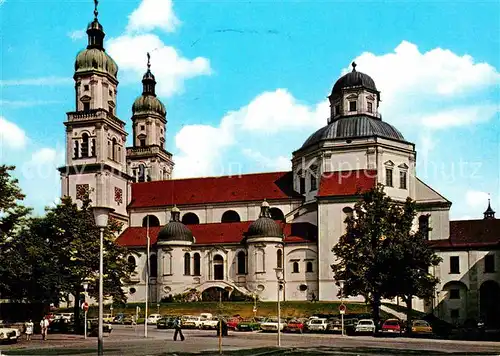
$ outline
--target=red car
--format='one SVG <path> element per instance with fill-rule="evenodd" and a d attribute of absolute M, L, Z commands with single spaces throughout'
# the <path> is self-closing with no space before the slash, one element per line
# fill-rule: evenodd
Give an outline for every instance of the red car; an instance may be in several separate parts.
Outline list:
<path fill-rule="evenodd" d="M 389 334 L 400 335 L 403 331 L 403 326 L 401 321 L 397 319 L 387 319 L 383 324 L 381 330 L 381 332 L 385 334 Z"/>
<path fill-rule="evenodd" d="M 230 329 L 235 330 L 238 325 L 242 320 L 242 318 L 240 317 L 233 317 L 227 320 L 227 325 L 228 329 Z"/>
<path fill-rule="evenodd" d="M 302 321 L 297 319 L 292 319 L 294 320 L 290 320 L 285 327 L 285 331 L 292 332 L 296 332 L 303 333 L 305 325 L 306 324 Z"/>

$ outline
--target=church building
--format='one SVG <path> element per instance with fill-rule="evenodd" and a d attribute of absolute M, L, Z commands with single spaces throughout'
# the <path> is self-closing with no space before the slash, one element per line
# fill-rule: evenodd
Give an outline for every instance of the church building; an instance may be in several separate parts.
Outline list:
<path fill-rule="evenodd" d="M 167 126 L 167 109 L 154 92 L 156 83 L 149 56 L 142 81 L 142 92 L 133 103 L 131 119 L 126 122 L 115 116 L 118 81 L 118 66 L 104 49 L 104 32 L 96 10 L 94 19 L 87 28 L 88 46 L 77 55 L 75 63 L 75 108 L 66 115 L 66 164 L 61 168 L 62 196 L 70 196 L 77 201 L 89 192 L 93 204 L 113 208 L 112 218 L 122 222 L 124 227 L 116 242 L 129 250 L 128 260 L 137 267 L 126 292 L 129 302 L 144 302 L 147 289 L 150 302 L 159 302 L 180 295 L 190 295 L 195 299 L 211 299 L 221 291 L 226 299 L 254 297 L 264 301 L 276 300 L 278 292 L 276 268 L 283 268 L 285 281 L 279 299 L 290 301 L 318 300 L 322 301 L 337 300 L 338 287 L 334 283 L 331 265 L 335 258 L 331 250 L 345 231 L 344 221 L 363 192 L 381 183 L 392 200 L 403 201 L 409 196 L 416 201 L 419 211 L 414 228 L 431 228 L 428 238 L 445 260 L 435 272 L 442 280 L 435 300 L 420 305 L 421 309 L 440 309 L 442 317 L 463 319 L 481 310 L 479 293 L 482 283 L 492 283 L 491 292 L 499 298 L 500 226 L 493 214 L 486 228 L 482 221 L 449 222 L 450 202 L 416 176 L 416 145 L 406 140 L 399 130 L 382 119 L 379 107 L 382 95 L 372 77 L 359 71 L 354 62 L 350 71 L 335 82 L 329 96 L 330 114 L 323 127 L 313 133 L 290 154 L 292 170 L 231 176 L 173 179 L 175 157 L 166 150 Z M 474 261 L 488 258 L 488 274 L 476 272 L 465 277 Z M 129 123 L 132 128 L 128 148 L 126 127 Z M 488 229 L 487 243 L 482 245 L 483 230 Z M 150 256 L 145 255 L 148 238 L 150 242 Z"/>

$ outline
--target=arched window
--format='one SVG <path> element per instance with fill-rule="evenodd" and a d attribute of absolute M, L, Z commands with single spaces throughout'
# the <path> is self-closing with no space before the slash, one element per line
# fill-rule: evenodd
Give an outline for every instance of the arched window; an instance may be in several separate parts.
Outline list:
<path fill-rule="evenodd" d="M 292 271 L 293 269 L 293 273 L 299 273 L 299 263 L 296 261 L 294 261 L 292 267 L 293 265 Z"/>
<path fill-rule="evenodd" d="M 283 212 L 279 208 L 273 207 L 274 208 L 270 208 L 269 211 L 272 219 L 275 220 L 284 221 L 285 219 Z"/>
<path fill-rule="evenodd" d="M 158 255 L 154 254 L 150 256 L 150 277 L 157 277 L 157 272 L 158 268 L 157 261 L 157 256 Z"/>
<path fill-rule="evenodd" d="M 147 227 L 148 225 L 148 218 L 149 220 L 149 226 L 152 227 L 156 227 L 160 226 L 160 224 L 159 220 L 156 216 L 152 215 L 148 215 L 144 217 L 142 221 L 142 225 L 143 227 Z"/>
<path fill-rule="evenodd" d="M 419 231 L 421 231 L 424 235 L 426 239 L 429 239 L 429 230 L 430 232 L 429 225 L 429 215 L 421 215 L 419 218 Z"/>
<path fill-rule="evenodd" d="M 136 265 L 136 261 L 134 257 L 135 256 L 130 255 L 132 256 L 129 256 L 127 260 L 129 264 L 133 266 L 135 269 Z"/>
<path fill-rule="evenodd" d="M 201 274 L 201 258 L 199 253 L 195 253 L 194 256 L 193 260 L 194 262 L 194 275 L 196 276 L 200 276 Z"/>
<path fill-rule="evenodd" d="M 214 274 L 214 280 L 223 280 L 224 278 L 224 261 L 222 256 L 217 254 L 218 255 L 215 255 L 213 259 Z"/>
<path fill-rule="evenodd" d="M 89 155 L 89 136 L 87 133 L 83 133 L 82 136 L 81 153 L 81 157 L 88 157 Z"/>
<path fill-rule="evenodd" d="M 241 221 L 238 213 L 232 210 L 229 210 L 223 213 L 221 220 L 222 223 L 239 222 Z"/>
<path fill-rule="evenodd" d="M 256 272 L 265 272 L 265 253 L 263 249 L 258 249 L 255 254 L 256 262 Z"/>
<path fill-rule="evenodd" d="M 313 271 L 313 263 L 311 261 L 307 261 L 309 262 L 306 262 L 306 273 L 312 273 Z"/>
<path fill-rule="evenodd" d="M 237 255 L 237 273 L 240 274 L 245 274 L 246 272 L 246 255 L 244 251 L 240 251 Z"/>
<path fill-rule="evenodd" d="M 91 157 L 96 157 L 96 140 L 93 138 L 91 141 Z"/>
<path fill-rule="evenodd" d="M 277 268 L 283 268 L 283 253 L 281 249 L 278 249 L 277 252 L 277 265 L 276 263 Z"/>
<path fill-rule="evenodd" d="M 146 168 L 144 164 L 140 164 L 138 167 L 138 182 L 145 182 L 146 180 Z"/>
<path fill-rule="evenodd" d="M 74 143 L 73 159 L 74 158 L 79 158 L 79 150 L 80 146 L 79 145 L 79 141 L 75 140 Z"/>
<path fill-rule="evenodd" d="M 184 255 L 184 275 L 191 275 L 191 269 L 190 265 L 191 259 L 190 254 L 186 252 Z"/>
<path fill-rule="evenodd" d="M 184 214 L 182 218 L 182 223 L 186 225 L 188 225 L 199 224 L 199 220 L 198 216 L 195 213 L 189 212 L 185 214 Z"/>
<path fill-rule="evenodd" d="M 116 138 L 113 138 L 112 140 L 112 144 L 111 159 L 116 161 L 117 159 L 117 142 Z"/>
<path fill-rule="evenodd" d="M 299 192 L 300 194 L 304 194 L 306 191 L 306 182 L 304 174 L 305 173 L 301 170 L 299 170 L 297 174 L 298 175 L 299 183 Z"/>
<path fill-rule="evenodd" d="M 171 254 L 167 252 L 167 253 L 163 255 L 163 275 L 171 275 L 172 273 L 172 258 Z"/>

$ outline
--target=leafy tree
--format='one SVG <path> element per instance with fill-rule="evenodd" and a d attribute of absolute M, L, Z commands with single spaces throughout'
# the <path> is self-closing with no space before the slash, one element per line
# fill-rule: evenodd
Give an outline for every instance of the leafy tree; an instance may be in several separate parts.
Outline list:
<path fill-rule="evenodd" d="M 403 206 L 398 207 L 397 220 L 393 232 L 387 240 L 389 245 L 388 251 L 390 251 L 389 261 L 393 267 L 392 272 L 386 282 L 385 293 L 386 298 L 401 297 L 406 304 L 407 308 L 407 332 L 411 333 L 412 311 L 412 305 L 413 297 L 417 297 L 423 299 L 428 299 L 433 297 L 433 291 L 439 280 L 430 273 L 429 269 L 433 266 L 437 266 L 442 260 L 433 250 L 429 245 L 427 239 L 427 231 L 413 230 L 413 224 L 417 214 L 415 202 L 408 198 Z"/>
<path fill-rule="evenodd" d="M 0 165 L 0 259 L 3 263 L 0 263 L 0 295 L 7 297 L 12 293 L 11 283 L 17 279 L 14 267 L 8 263 L 14 260 L 8 259 L 9 249 L 8 243 L 16 237 L 31 211 L 19 203 L 25 198 L 20 188 L 17 179 L 13 178 L 11 173 L 15 168 L 14 166 Z"/>
<path fill-rule="evenodd" d="M 363 194 L 363 198 L 355 204 L 352 215 L 346 217 L 346 232 L 332 249 L 338 261 L 331 266 L 337 281 L 343 280 L 343 288 L 339 291 L 343 297 L 362 295 L 372 308 L 374 321 L 378 324 L 380 312 L 380 302 L 384 294 L 384 289 L 390 268 L 386 264 L 388 253 L 384 248 L 385 236 L 391 231 L 394 219 L 392 215 L 393 207 L 391 199 L 385 195 L 382 184 Z"/>

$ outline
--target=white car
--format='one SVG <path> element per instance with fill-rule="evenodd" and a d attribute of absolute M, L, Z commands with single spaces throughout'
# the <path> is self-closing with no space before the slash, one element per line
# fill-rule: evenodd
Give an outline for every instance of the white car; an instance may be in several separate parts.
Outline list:
<path fill-rule="evenodd" d="M 213 317 L 212 314 L 208 313 L 203 313 L 201 314 L 200 315 L 200 321 L 199 328 L 204 329 L 217 329 L 219 321 L 217 317 Z"/>
<path fill-rule="evenodd" d="M 21 332 L 16 328 L 4 327 L 0 327 L 0 342 L 12 342 L 16 343 L 21 335 Z"/>
<path fill-rule="evenodd" d="M 375 333 L 376 329 L 375 322 L 371 319 L 360 319 L 356 325 L 355 330 L 356 333 L 371 333 L 371 334 Z"/>
<path fill-rule="evenodd" d="M 307 327 L 308 331 L 326 331 L 327 329 L 328 323 L 326 318 L 313 318 L 315 319 L 310 319 L 307 323 Z"/>
<path fill-rule="evenodd" d="M 187 316 L 182 316 L 181 323 L 182 327 L 185 328 L 200 328 L 201 324 L 201 318 L 200 316 L 196 316 L 186 315 Z"/>
<path fill-rule="evenodd" d="M 259 325 L 262 331 L 277 332 L 278 330 L 278 324 L 280 331 L 283 331 L 286 325 L 286 322 L 282 319 L 278 322 L 278 318 L 269 318 Z"/>
<path fill-rule="evenodd" d="M 147 324 L 152 324 L 156 325 L 158 320 L 162 317 L 161 316 L 160 314 L 150 314 L 150 315 L 147 320 Z"/>

